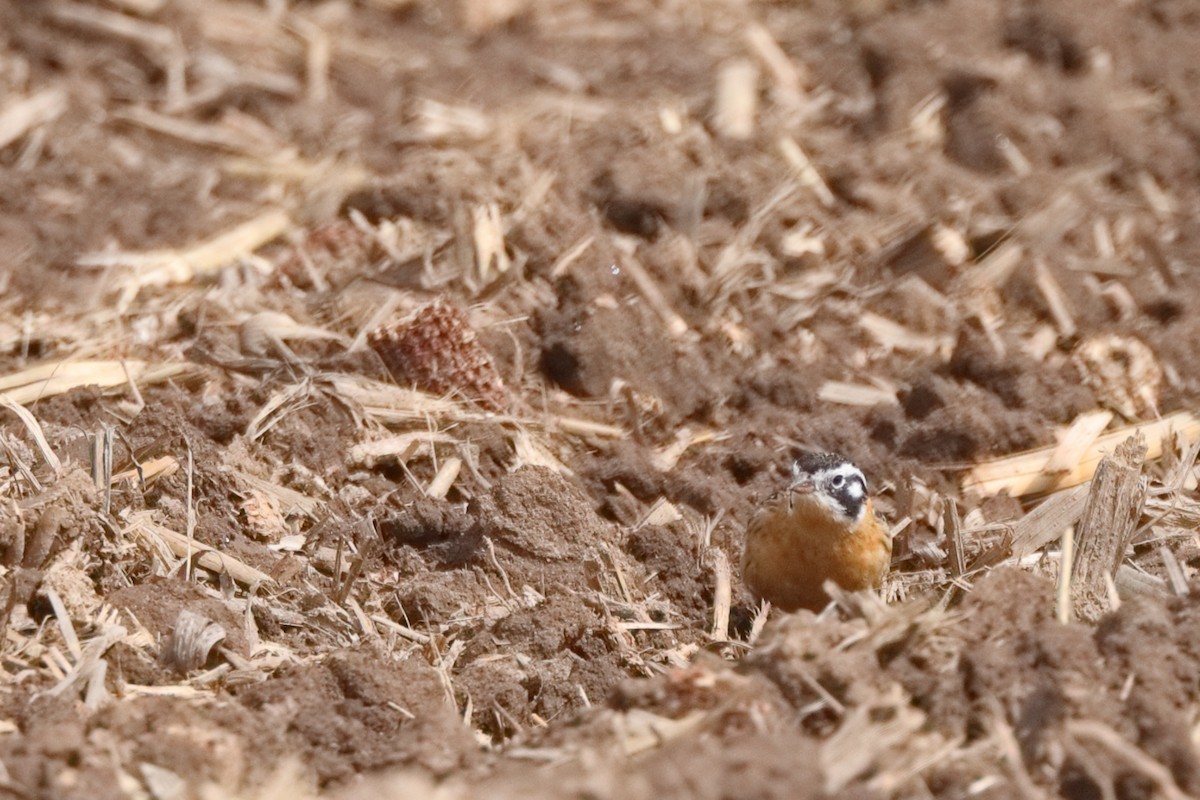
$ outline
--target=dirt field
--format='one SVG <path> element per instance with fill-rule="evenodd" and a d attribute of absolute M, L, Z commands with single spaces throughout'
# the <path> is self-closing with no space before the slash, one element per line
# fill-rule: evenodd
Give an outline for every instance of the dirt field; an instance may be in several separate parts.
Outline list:
<path fill-rule="evenodd" d="M 1200 605 L 1186 587 L 1200 561 L 1193 441 L 1200 388 L 1200 233 L 1200 13 L 1189 0 L 682 2 L 550 0 L 76 1 L 0 2 L 0 432 L 0 535 L 6 627 L 0 695 L 0 795 L 24 798 L 544 797 L 617 798 L 975 797 L 1174 798 L 1200 794 Z M 838 450 L 862 467 L 897 538 L 886 600 L 847 595 L 820 615 L 760 615 L 737 575 L 743 529 L 759 502 L 783 486 L 791 457 L 809 449 Z M 1072 471 L 1101 430 L 1160 419 L 1140 481 L 1134 461 L 1121 568 L 1059 581 L 1061 531 L 1101 504 Z M 1035 484 L 980 484 L 976 464 L 1060 442 L 1058 467 L 1037 465 Z M 1032 510 L 1046 496 L 1075 512 L 1053 526 Z"/>

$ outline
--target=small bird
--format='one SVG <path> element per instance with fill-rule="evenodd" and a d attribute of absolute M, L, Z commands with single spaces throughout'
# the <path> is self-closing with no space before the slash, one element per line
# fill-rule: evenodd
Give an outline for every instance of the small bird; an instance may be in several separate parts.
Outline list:
<path fill-rule="evenodd" d="M 877 587 L 889 570 L 893 545 L 886 527 L 873 511 L 864 475 L 859 468 L 845 458 L 828 452 L 803 455 L 792 465 L 792 478 L 786 490 L 769 498 L 747 527 L 742 563 L 743 581 L 756 599 L 769 601 L 773 606 L 789 612 L 804 608 L 819 612 L 830 600 L 822 585 L 827 579 L 850 591 Z"/>

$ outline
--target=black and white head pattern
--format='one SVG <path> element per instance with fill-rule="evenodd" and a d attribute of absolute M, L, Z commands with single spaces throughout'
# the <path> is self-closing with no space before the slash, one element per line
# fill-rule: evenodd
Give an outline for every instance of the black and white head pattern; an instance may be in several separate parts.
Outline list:
<path fill-rule="evenodd" d="M 866 510 L 867 486 L 865 477 L 859 468 L 845 458 L 832 453 L 812 453 L 801 456 L 793 465 L 793 486 L 810 481 L 815 488 L 814 497 L 827 506 L 838 517 L 856 524 L 861 521 Z"/>

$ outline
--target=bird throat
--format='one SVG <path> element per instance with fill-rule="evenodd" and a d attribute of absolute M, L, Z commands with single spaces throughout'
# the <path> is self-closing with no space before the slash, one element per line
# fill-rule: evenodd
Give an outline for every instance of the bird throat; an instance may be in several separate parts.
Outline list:
<path fill-rule="evenodd" d="M 788 516 L 793 524 L 805 527 L 818 527 L 823 529 L 838 530 L 852 524 L 854 520 L 848 519 L 832 506 L 832 501 L 823 500 L 817 493 L 811 492 L 800 493 L 788 492 Z"/>

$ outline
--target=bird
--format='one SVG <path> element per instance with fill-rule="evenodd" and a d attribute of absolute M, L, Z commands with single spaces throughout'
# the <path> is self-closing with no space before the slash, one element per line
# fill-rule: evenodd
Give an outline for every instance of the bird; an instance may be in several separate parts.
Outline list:
<path fill-rule="evenodd" d="M 886 525 L 874 512 L 863 472 L 848 459 L 833 453 L 806 453 L 792 463 L 790 482 L 785 490 L 767 499 L 748 524 L 741 566 L 743 581 L 755 599 L 790 613 L 799 609 L 822 610 L 831 600 L 822 585 L 828 579 L 849 592 L 878 587 L 889 571 L 893 544 Z"/>

